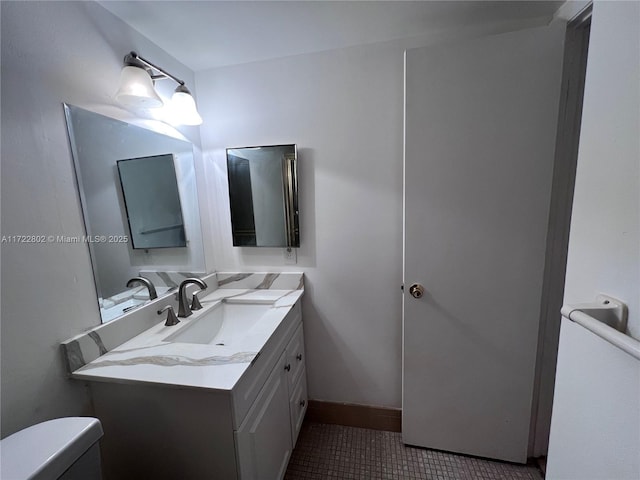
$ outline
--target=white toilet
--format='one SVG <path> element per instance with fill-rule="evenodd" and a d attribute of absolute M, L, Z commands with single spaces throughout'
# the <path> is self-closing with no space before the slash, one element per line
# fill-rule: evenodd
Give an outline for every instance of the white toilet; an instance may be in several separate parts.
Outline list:
<path fill-rule="evenodd" d="M 99 440 L 104 434 L 99 420 L 90 417 L 70 417 L 56 419 L 37 424 L 15 433 L 0 441 L 0 480 L 97 480 L 101 479 L 100 464 Z"/>

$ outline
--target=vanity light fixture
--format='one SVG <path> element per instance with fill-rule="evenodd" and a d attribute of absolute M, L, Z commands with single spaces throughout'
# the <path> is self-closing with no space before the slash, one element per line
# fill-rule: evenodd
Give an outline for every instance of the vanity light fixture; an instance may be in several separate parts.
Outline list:
<path fill-rule="evenodd" d="M 183 81 L 174 76 L 147 60 L 139 56 L 136 52 L 132 51 L 124 57 L 124 66 L 121 73 L 120 86 L 115 99 L 122 104 L 129 107 L 158 108 L 163 106 L 163 102 L 153 86 L 155 80 L 171 79 L 178 84 L 172 97 L 171 104 L 172 113 L 178 122 L 185 125 L 200 125 L 203 121 L 197 110 L 193 97 Z"/>

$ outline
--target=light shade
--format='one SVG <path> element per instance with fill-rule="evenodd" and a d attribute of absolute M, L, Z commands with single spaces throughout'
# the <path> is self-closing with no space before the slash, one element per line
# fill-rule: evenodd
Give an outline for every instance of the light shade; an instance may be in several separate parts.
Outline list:
<path fill-rule="evenodd" d="M 148 108 L 158 108 L 163 106 L 163 102 L 156 92 L 153 85 L 152 79 L 145 69 L 134 66 L 125 66 L 121 72 L 120 87 L 116 95 L 116 100 L 126 106 Z"/>
<path fill-rule="evenodd" d="M 203 120 L 199 114 L 196 107 L 195 101 L 189 91 L 184 85 L 179 85 L 172 97 L 172 109 L 177 118 L 175 119 L 180 123 L 186 125 L 198 125 L 202 124 Z"/>

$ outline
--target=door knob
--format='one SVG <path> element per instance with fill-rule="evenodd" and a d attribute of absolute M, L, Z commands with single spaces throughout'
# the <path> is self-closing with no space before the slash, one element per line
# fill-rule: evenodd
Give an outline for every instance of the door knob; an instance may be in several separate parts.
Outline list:
<path fill-rule="evenodd" d="M 421 298 L 424 294 L 425 290 L 423 286 L 419 284 L 414 284 L 410 287 L 409 291 L 412 296 L 417 299 Z"/>

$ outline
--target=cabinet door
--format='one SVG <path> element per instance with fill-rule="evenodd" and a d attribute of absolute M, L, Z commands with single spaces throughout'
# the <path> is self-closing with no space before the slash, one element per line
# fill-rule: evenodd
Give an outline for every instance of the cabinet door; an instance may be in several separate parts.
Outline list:
<path fill-rule="evenodd" d="M 300 377 L 290 396 L 289 406 L 291 427 L 292 446 L 295 447 L 298 435 L 302 425 L 307 406 L 307 389 L 306 378 L 304 372 Z"/>
<path fill-rule="evenodd" d="M 287 382 L 285 367 L 285 354 L 283 353 L 241 425 L 236 432 L 237 457 L 241 480 L 272 480 L 283 479 L 292 450 Z"/>
<path fill-rule="evenodd" d="M 299 380 L 300 377 L 305 375 L 305 360 L 303 327 L 301 323 L 289 342 L 286 348 L 286 353 L 288 373 L 288 384 L 289 392 L 293 392 L 294 387 Z"/>

